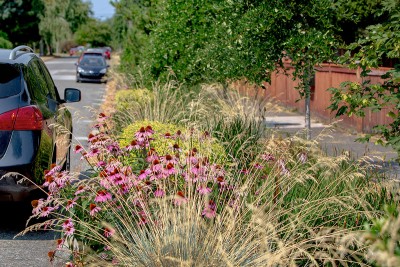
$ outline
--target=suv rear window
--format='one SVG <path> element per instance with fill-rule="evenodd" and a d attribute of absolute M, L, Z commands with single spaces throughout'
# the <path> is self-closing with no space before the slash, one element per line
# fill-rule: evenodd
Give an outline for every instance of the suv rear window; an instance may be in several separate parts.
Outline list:
<path fill-rule="evenodd" d="M 20 72 L 18 68 L 13 65 L 9 64 L 3 64 L 0 64 L 0 98 L 4 98 L 15 95 L 21 92 L 21 87 Z"/>

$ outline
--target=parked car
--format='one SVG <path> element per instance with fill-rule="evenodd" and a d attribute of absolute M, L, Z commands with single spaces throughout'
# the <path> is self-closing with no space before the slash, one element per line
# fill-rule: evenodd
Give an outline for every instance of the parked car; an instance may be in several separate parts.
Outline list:
<path fill-rule="evenodd" d="M 111 59 L 111 55 L 112 49 L 109 47 L 103 47 L 102 50 L 103 48 L 106 59 L 110 60 Z"/>
<path fill-rule="evenodd" d="M 84 52 L 89 53 L 98 53 L 102 54 L 103 57 L 107 59 L 109 59 L 108 56 L 107 50 L 106 50 L 102 48 L 89 48 Z"/>
<path fill-rule="evenodd" d="M 76 65 L 76 82 L 86 82 L 84 81 L 92 82 L 98 82 L 102 83 L 102 82 L 106 83 L 108 79 L 107 74 L 109 66 L 106 61 L 102 54 L 94 51 L 85 51 L 79 59 Z"/>
<path fill-rule="evenodd" d="M 84 46 L 80 46 L 76 47 L 70 48 L 69 53 L 70 56 L 80 56 L 81 54 L 84 50 Z"/>
<path fill-rule="evenodd" d="M 64 99 L 60 98 L 58 91 L 46 66 L 29 46 L 19 46 L 13 49 L 0 49 L 0 178 L 0 201 L 17 202 L 28 199 L 39 189 L 29 181 L 20 182 L 22 177 L 26 177 L 40 186 L 44 181 L 44 171 L 49 169 L 53 163 L 61 166 L 65 170 L 69 170 L 70 158 L 70 147 L 72 132 L 72 121 L 71 114 L 63 103 L 80 101 L 81 95 L 80 90 L 73 88 L 66 88 L 64 92 Z"/>

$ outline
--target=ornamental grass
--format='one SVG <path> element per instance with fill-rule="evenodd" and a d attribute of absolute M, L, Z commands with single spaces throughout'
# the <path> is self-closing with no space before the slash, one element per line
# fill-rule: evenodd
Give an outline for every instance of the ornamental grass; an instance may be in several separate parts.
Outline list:
<path fill-rule="evenodd" d="M 86 179 L 78 179 L 78 174 L 62 171 L 59 166 L 54 166 L 46 172 L 43 188 L 48 197 L 33 201 L 33 219 L 40 218 L 39 222 L 29 226 L 19 235 L 38 230 L 52 230 L 58 232 L 60 237 L 49 255 L 50 262 L 61 261 L 67 266 L 370 266 L 384 260 L 387 254 L 394 263 L 397 238 L 390 239 L 391 253 L 380 245 L 384 239 L 387 228 L 379 227 L 379 218 L 383 218 L 384 209 L 397 202 L 392 192 L 380 183 L 380 172 L 371 172 L 366 158 L 355 161 L 344 155 L 329 157 L 320 149 L 317 141 L 306 141 L 297 136 L 284 138 L 265 128 L 263 120 L 269 107 L 264 101 L 218 85 L 205 85 L 195 94 L 182 90 L 182 85 L 171 81 L 163 85 L 155 84 L 149 97 L 135 103 L 141 108 L 118 111 L 110 117 L 100 114 L 96 125 L 88 137 L 88 144 L 77 144 L 73 150 L 90 165 L 94 174 Z M 385 225 L 392 225 L 396 217 L 391 216 Z M 127 102 L 118 107 L 131 107 Z"/>
<path fill-rule="evenodd" d="M 196 145 L 214 141 L 209 135 L 175 133 L 171 136 L 155 132 L 150 124 L 141 126 L 132 136 L 136 146 L 120 147 L 118 142 L 108 135 L 107 117 L 101 115 L 95 132 L 89 135 L 89 145 L 87 149 L 77 145 L 74 150 L 92 165 L 97 175 L 88 179 L 78 180 L 73 173 L 62 172 L 59 166 L 55 166 L 46 173 L 46 180 L 43 186 L 48 194 L 48 198 L 33 201 L 33 218 L 40 218 L 46 221 L 29 226 L 20 234 L 41 229 L 60 231 L 60 237 L 54 250 L 49 253 L 50 260 L 66 255 L 62 260 L 68 266 L 338 266 L 368 266 L 364 244 L 354 234 L 363 231 L 363 224 L 377 217 L 377 206 L 388 200 L 386 191 L 375 184 L 363 166 L 343 156 L 333 158 L 325 156 L 315 145 L 294 137 L 290 139 L 270 138 L 263 146 L 250 164 L 220 164 L 212 161 L 208 151 L 203 153 L 208 145 L 181 149 L 178 144 L 181 139 L 197 139 Z M 177 143 L 169 147 L 168 153 L 158 154 L 152 143 L 172 139 Z M 131 158 L 132 150 L 139 151 Z"/>

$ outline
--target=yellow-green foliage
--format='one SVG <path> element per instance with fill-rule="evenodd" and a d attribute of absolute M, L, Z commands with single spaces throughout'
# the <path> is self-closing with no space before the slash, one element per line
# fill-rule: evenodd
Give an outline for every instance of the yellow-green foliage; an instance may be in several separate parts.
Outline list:
<path fill-rule="evenodd" d="M 146 89 L 129 89 L 125 90 L 121 90 L 116 93 L 116 106 L 117 110 L 122 111 L 128 110 L 132 108 L 135 108 L 135 106 L 140 106 L 141 103 L 146 103 L 150 102 L 154 98 L 153 94 L 150 90 Z"/>
<path fill-rule="evenodd" d="M 134 134 L 142 127 L 151 126 L 154 131 L 154 139 L 151 143 L 151 147 L 154 148 L 159 155 L 172 154 L 172 146 L 177 142 L 183 153 L 187 153 L 190 149 L 196 148 L 200 154 L 209 157 L 214 160 L 220 160 L 226 158 L 225 150 L 222 145 L 218 143 L 215 139 L 209 138 L 203 139 L 204 133 L 194 129 L 188 129 L 183 126 L 155 121 L 143 120 L 145 121 L 137 121 L 124 128 L 122 133 L 120 136 L 120 143 L 121 147 L 129 145 L 132 140 L 135 139 Z M 182 138 L 177 140 L 164 138 L 163 136 L 167 133 L 174 135 L 180 129 Z"/>

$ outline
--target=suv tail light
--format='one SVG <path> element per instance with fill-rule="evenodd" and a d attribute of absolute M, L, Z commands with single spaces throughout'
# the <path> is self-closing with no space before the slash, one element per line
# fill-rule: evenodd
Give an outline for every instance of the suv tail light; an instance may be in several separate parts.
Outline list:
<path fill-rule="evenodd" d="M 28 106 L 17 109 L 12 110 L 6 113 L 0 114 L 0 130 L 10 131 L 15 130 L 42 130 L 43 126 L 43 118 L 42 114 L 38 108 L 34 106 Z"/>

